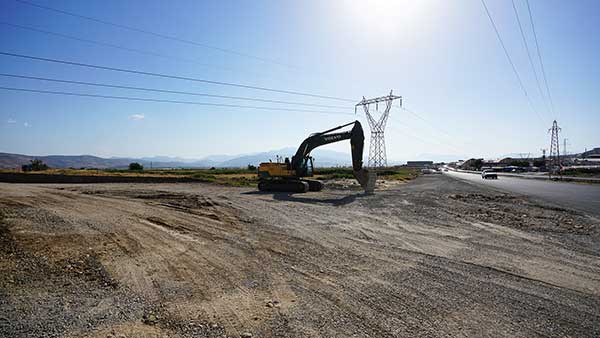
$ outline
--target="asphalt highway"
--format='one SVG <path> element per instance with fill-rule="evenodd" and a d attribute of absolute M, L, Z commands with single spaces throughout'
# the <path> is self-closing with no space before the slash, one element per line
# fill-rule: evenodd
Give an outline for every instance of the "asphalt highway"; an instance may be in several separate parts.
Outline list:
<path fill-rule="evenodd" d="M 448 171 L 443 174 L 459 179 L 467 181 L 504 191 L 530 196 L 544 200 L 560 206 L 566 206 L 588 212 L 596 215 L 600 215 L 600 185 L 592 184 L 561 182 L 543 180 L 525 179 L 513 177 L 499 176 L 497 180 L 488 179 L 486 180 L 482 179 L 480 174 L 476 174 Z"/>

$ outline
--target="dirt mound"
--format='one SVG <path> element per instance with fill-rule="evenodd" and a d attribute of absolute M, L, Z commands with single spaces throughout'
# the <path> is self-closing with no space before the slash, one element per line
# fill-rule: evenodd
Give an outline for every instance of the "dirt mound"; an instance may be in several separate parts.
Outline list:
<path fill-rule="evenodd" d="M 587 234 L 596 230 L 598 220 L 580 212 L 537 202 L 526 198 L 513 195 L 492 193 L 485 194 L 477 193 L 468 193 L 464 194 L 449 194 L 446 198 L 457 202 L 453 205 L 459 214 L 485 222 L 503 225 L 516 228 L 560 233 L 565 232 Z"/>

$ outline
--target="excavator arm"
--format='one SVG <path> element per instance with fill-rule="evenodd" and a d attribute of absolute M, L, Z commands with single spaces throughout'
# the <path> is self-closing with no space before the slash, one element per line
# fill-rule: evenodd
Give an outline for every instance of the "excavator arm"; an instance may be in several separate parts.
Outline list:
<path fill-rule="evenodd" d="M 350 123 L 327 130 L 323 132 L 312 134 L 302 142 L 292 159 L 291 164 L 291 169 L 296 170 L 297 175 L 301 176 L 304 171 L 304 167 L 309 159 L 311 151 L 320 146 L 345 140 L 350 139 L 351 145 L 353 170 L 357 171 L 361 170 L 363 164 L 362 160 L 364 145 L 364 133 L 361 125 L 359 121 L 355 121 Z M 351 125 L 354 127 L 349 131 L 334 133 L 333 132 Z"/>
<path fill-rule="evenodd" d="M 365 191 L 370 192 L 374 190 L 376 175 L 363 168 L 364 135 L 363 129 L 359 121 L 355 121 L 350 123 L 340 126 L 318 133 L 312 134 L 302 142 L 292 159 L 291 164 L 291 169 L 295 170 L 297 177 L 302 177 L 307 175 L 307 164 L 310 159 L 310 152 L 320 146 L 345 140 L 350 139 L 351 146 L 353 173 L 354 176 Z M 352 130 L 341 132 L 333 132 L 352 125 Z"/>

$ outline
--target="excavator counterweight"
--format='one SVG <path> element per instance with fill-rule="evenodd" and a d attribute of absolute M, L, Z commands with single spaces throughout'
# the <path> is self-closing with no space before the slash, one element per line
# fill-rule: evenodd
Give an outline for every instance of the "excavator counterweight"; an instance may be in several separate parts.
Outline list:
<path fill-rule="evenodd" d="M 262 191 L 274 191 L 297 192 L 318 191 L 322 190 L 323 184 L 319 181 L 306 179 L 304 178 L 313 176 L 313 159 L 310 155 L 311 151 L 320 146 L 345 140 L 350 138 L 353 170 L 353 175 L 366 192 L 373 192 L 375 186 L 376 174 L 363 168 L 364 133 L 361 125 L 359 121 L 355 121 L 350 123 L 340 126 L 318 133 L 312 134 L 302 142 L 292 159 L 286 158 L 284 163 L 276 163 L 268 162 L 260 164 L 258 169 L 259 181 L 258 188 Z M 348 131 L 337 132 L 337 130 L 353 125 L 352 129 Z"/>

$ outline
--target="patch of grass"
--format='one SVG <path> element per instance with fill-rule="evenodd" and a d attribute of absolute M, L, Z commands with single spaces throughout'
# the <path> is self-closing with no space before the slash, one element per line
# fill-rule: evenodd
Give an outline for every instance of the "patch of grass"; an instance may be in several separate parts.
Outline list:
<path fill-rule="evenodd" d="M 330 179 L 334 179 L 353 178 L 353 172 L 352 168 L 338 167 L 332 167 L 330 168 L 315 168 L 314 172 L 315 178 L 325 180 Z"/>
<path fill-rule="evenodd" d="M 386 169 L 382 171 L 378 172 L 378 177 L 389 180 L 394 180 L 405 181 L 413 179 L 417 177 L 421 174 L 420 170 L 412 168 L 400 167 L 395 168 Z"/>
<path fill-rule="evenodd" d="M 413 179 L 420 175 L 420 171 L 416 169 L 403 167 L 391 167 L 385 169 L 376 171 L 378 178 L 390 180 L 399 180 L 403 181 Z M 316 178 L 325 180 L 330 179 L 354 178 L 352 168 L 342 168 L 337 167 L 333 168 L 319 168 L 315 169 L 315 174 Z"/>
<path fill-rule="evenodd" d="M 166 177 L 164 176 L 188 178 L 201 182 L 212 183 L 230 186 L 255 186 L 258 182 L 257 171 L 245 168 L 221 168 L 217 169 L 154 169 L 139 171 L 132 171 L 125 169 L 50 169 L 37 173 L 44 174 L 64 175 L 87 176 L 125 176 L 148 177 Z M 414 178 L 420 174 L 418 170 L 402 167 L 392 167 L 377 172 L 380 179 L 405 181 Z M 314 178 L 322 180 L 341 179 L 354 179 L 352 168 L 333 167 L 331 168 L 316 168 Z M 9 172 L 9 170 L 1 170 L 1 172 Z M 37 175 L 34 173 L 26 173 L 29 175 Z M 15 172 L 15 170 L 10 170 L 10 172 Z"/>
<path fill-rule="evenodd" d="M 562 174 L 565 176 L 581 177 L 596 178 L 600 178 L 600 168 L 574 168 L 572 169 L 567 169 L 562 171 Z"/>
<path fill-rule="evenodd" d="M 257 185 L 258 181 L 258 177 L 256 173 L 250 174 L 224 174 L 216 176 L 216 183 L 224 185 L 241 187 L 242 186 L 253 186 Z"/>
<path fill-rule="evenodd" d="M 196 169 L 147 169 L 139 173 L 145 174 L 156 175 L 165 175 L 184 176 L 188 176 L 195 175 L 200 173 L 208 175 L 214 175 L 237 174 L 256 174 L 256 170 L 251 170 L 239 168 L 222 168 L 212 169 L 198 168 Z M 103 169 L 102 171 L 109 173 L 133 173 L 126 169 Z"/>
<path fill-rule="evenodd" d="M 183 175 L 187 177 L 188 176 L 202 182 L 214 183 L 216 181 L 216 177 L 213 175 L 208 174 L 201 172 L 196 172 L 198 173 L 193 173 L 189 175 Z"/>
<path fill-rule="evenodd" d="M 230 168 L 220 168 L 218 169 L 155 169 L 139 171 L 132 171 L 125 169 L 49 169 L 44 171 L 34 172 L 27 172 L 28 175 L 44 174 L 51 175 L 80 176 L 107 176 L 164 177 L 170 177 L 189 178 L 200 182 L 213 183 L 231 186 L 250 186 L 258 184 L 257 172 L 254 170 Z M 21 172 L 16 170 L 0 170 L 0 172 Z"/>

